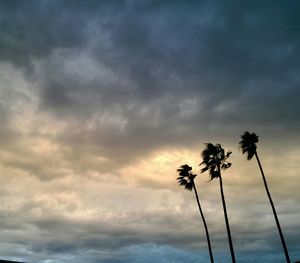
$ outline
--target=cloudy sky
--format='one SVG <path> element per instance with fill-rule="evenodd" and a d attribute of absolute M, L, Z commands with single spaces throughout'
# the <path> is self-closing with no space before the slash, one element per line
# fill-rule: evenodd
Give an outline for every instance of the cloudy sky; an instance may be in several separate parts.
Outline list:
<path fill-rule="evenodd" d="M 209 261 L 204 231 L 193 194 L 177 186 L 175 169 L 186 162 L 199 172 L 200 154 L 206 142 L 220 143 L 234 154 L 229 158 L 234 165 L 223 174 L 224 188 L 237 262 L 285 262 L 279 236 L 255 160 L 248 162 L 238 149 L 239 136 L 246 130 L 256 132 L 260 137 L 258 148 L 292 260 L 300 260 L 300 122 L 300 1 L 160 1 L 156 0 L 94 1 L 33 0 L 29 1 L 1 0 L 0 5 L 0 219 L 0 255 L 2 259 L 20 260 L 32 263 L 162 263 L 192 263 Z M 229 263 L 230 259 L 218 184 L 216 180 L 208 182 L 208 175 L 198 175 L 197 182 L 199 193 L 210 231 L 216 262 Z"/>

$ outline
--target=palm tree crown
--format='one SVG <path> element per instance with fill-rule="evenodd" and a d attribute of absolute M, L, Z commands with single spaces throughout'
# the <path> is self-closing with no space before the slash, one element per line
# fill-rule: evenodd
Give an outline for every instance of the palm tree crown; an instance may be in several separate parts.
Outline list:
<path fill-rule="evenodd" d="M 225 152 L 223 148 L 222 148 L 220 144 L 216 144 L 214 145 L 211 143 L 206 143 L 206 148 L 202 151 L 201 155 L 203 161 L 199 164 L 204 166 L 205 167 L 201 169 L 201 173 L 203 173 L 207 171 L 209 171 L 210 179 L 213 180 L 214 178 L 218 178 L 220 176 L 220 172 L 219 168 L 224 169 L 224 170 L 230 167 L 231 165 L 232 164 L 226 161 L 229 156 L 230 156 L 232 152 L 228 151 L 225 155 Z"/>
<path fill-rule="evenodd" d="M 239 143 L 240 148 L 242 149 L 242 153 L 245 154 L 246 152 L 247 156 L 247 160 L 251 160 L 254 155 L 255 155 L 256 149 L 257 148 L 256 144 L 259 140 L 258 141 L 258 136 L 254 133 L 249 133 L 247 130 L 241 137 L 242 140 Z"/>
<path fill-rule="evenodd" d="M 178 174 L 179 172 L 179 177 L 177 178 L 179 185 L 181 185 L 185 187 L 185 189 L 190 191 L 193 189 L 194 179 L 196 176 L 196 174 L 191 173 L 192 169 L 193 168 L 186 164 L 183 165 L 181 165 L 177 170 Z"/>

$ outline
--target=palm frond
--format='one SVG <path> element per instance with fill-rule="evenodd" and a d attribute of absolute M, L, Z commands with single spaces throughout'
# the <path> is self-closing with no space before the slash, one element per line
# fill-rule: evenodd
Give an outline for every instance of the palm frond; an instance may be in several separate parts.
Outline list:
<path fill-rule="evenodd" d="M 217 171 L 212 171 L 214 172 L 210 173 L 210 180 L 212 180 L 219 177 L 220 176 L 220 172 L 216 170 Z"/>
<path fill-rule="evenodd" d="M 179 185 L 186 185 L 188 181 L 186 179 L 182 178 L 177 178 Z"/>
<path fill-rule="evenodd" d="M 209 169 L 208 165 L 207 167 L 206 165 L 205 167 L 201 169 L 201 173 L 203 173 Z M 200 166 L 202 164 L 201 162 Z"/>
<path fill-rule="evenodd" d="M 191 181 L 187 182 L 185 185 L 185 189 L 189 191 L 191 191 L 193 188 L 193 182 Z"/>

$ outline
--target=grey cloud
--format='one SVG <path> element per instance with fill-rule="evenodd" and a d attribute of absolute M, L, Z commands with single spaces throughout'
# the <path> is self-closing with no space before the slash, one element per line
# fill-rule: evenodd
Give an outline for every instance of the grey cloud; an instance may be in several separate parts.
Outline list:
<path fill-rule="evenodd" d="M 40 1 L 24 2 L 16 0 L 17 1 L 1 2 L 1 32 L 1 51 L 0 56 L 2 60 L 11 62 L 25 67 L 30 66 L 31 59 L 39 57 L 47 57 L 54 47 L 69 48 L 76 46 L 81 46 L 84 40 L 85 23 L 83 19 L 86 14 L 83 8 L 88 5 L 79 6 L 81 5 L 75 0 L 71 6 L 67 2 L 49 1 Z M 62 8 L 61 4 L 65 4 L 65 7 Z M 93 11 L 92 7 L 89 11 Z"/>
<path fill-rule="evenodd" d="M 285 53 L 285 49 L 299 41 L 290 20 L 286 22 L 285 17 L 277 22 L 277 27 L 267 34 L 262 34 L 271 22 L 262 25 L 255 20 L 264 19 L 265 6 L 258 6 L 257 12 L 249 7 L 240 6 L 235 17 L 230 16 L 229 9 L 217 5 L 203 10 L 202 14 L 213 17 L 206 20 L 205 25 L 193 18 L 198 10 L 184 9 L 191 17 L 184 21 L 178 20 L 181 14 L 179 8 L 158 8 L 150 11 L 143 8 L 141 14 L 137 14 L 135 8 L 130 5 L 117 15 L 117 18 L 107 17 L 109 26 L 105 31 L 108 35 L 109 46 L 102 47 L 103 25 L 99 23 L 93 26 L 99 28 L 100 35 L 91 35 L 86 38 L 87 46 L 91 41 L 100 45 L 93 44 L 91 52 L 97 60 L 116 74 L 129 82 L 125 86 L 121 79 L 106 87 L 100 82 L 88 82 L 81 85 L 69 83 L 69 79 L 56 84 L 51 79 L 46 82 L 47 89 L 42 95 L 45 108 L 60 112 L 60 107 L 71 115 L 87 113 L 86 119 L 94 112 L 109 112 L 116 104 L 124 114 L 127 121 L 128 136 L 138 129 L 142 138 L 150 128 L 146 124 L 156 121 L 153 116 L 158 116 L 159 124 L 154 130 L 158 144 L 167 139 L 168 127 L 176 133 L 179 123 L 189 125 L 195 133 L 211 131 L 215 124 L 240 128 L 255 125 L 263 126 L 270 124 L 272 129 L 278 129 L 274 124 L 275 119 L 286 132 L 292 123 L 297 131 L 297 123 L 291 121 L 297 118 L 298 106 L 295 100 L 298 96 L 297 81 L 291 81 L 299 65 L 293 60 L 298 51 L 296 47 Z M 179 102 L 193 98 L 201 105 L 191 119 L 180 117 Z M 142 111 L 144 105 L 150 109 L 155 105 L 155 113 L 151 111 L 152 118 L 138 120 L 136 112 Z M 269 8 L 267 18 L 271 21 L 276 21 L 279 6 Z M 282 49 L 275 46 L 273 51 L 272 38 L 281 39 Z M 287 39 L 282 31 L 287 25 L 293 30 Z M 195 137 L 188 132 L 179 135 L 189 137 L 192 141 Z M 168 41 L 169 37 L 174 39 L 175 51 Z M 277 52 L 283 52 L 274 62 Z M 134 111 L 127 108 L 135 104 Z M 172 18 L 172 10 L 177 15 Z M 220 21 L 216 25 L 217 16 Z M 204 127 L 201 123 L 208 123 Z M 54 79 L 56 75 L 50 74 Z M 117 140 L 117 135 L 112 140 Z M 293 10 L 287 9 L 287 13 Z"/>
<path fill-rule="evenodd" d="M 69 254 L 78 255 L 79 258 L 91 256 L 93 258 L 97 258 L 104 261 L 119 260 L 118 252 L 123 258 L 135 258 L 135 260 L 142 260 L 142 258 L 136 255 L 138 247 L 151 242 L 157 242 L 155 246 L 160 250 L 159 255 L 167 253 L 166 258 L 167 262 L 171 262 L 171 257 L 167 252 L 169 248 L 164 248 L 165 245 L 170 246 L 171 250 L 174 250 L 175 256 L 181 258 L 175 251 L 180 247 L 185 247 L 185 242 L 191 242 L 191 235 L 185 236 L 180 233 L 170 236 L 161 242 L 159 236 L 167 237 L 161 233 L 152 237 L 148 232 L 124 232 L 124 228 L 111 225 L 104 225 L 100 222 L 88 223 L 78 223 L 67 220 L 55 220 L 47 219 L 47 220 L 31 222 L 41 230 L 30 233 L 36 237 L 24 243 L 21 240 L 20 244 L 24 245 L 26 244 L 30 251 L 37 255 L 42 253 L 49 258 Z M 257 231 L 255 235 L 251 233 L 239 233 L 244 236 L 241 243 L 239 243 L 239 235 L 235 234 L 235 242 L 237 250 L 245 262 L 249 262 L 249 257 L 256 259 L 261 258 L 267 252 L 271 255 L 277 254 L 280 258 L 280 244 L 271 240 L 277 240 L 277 236 L 262 228 L 263 231 Z M 214 244 L 220 243 L 220 247 L 226 247 L 224 244 L 224 236 L 218 238 L 214 238 Z M 218 249 L 214 245 L 217 259 L 221 253 L 224 259 L 226 252 Z M 199 252 L 205 258 L 205 251 L 194 252 L 199 256 Z M 131 246 L 138 246 L 132 251 L 126 249 Z M 195 239 L 199 240 L 198 233 L 195 233 Z M 181 239 L 180 243 L 176 243 L 177 238 Z M 102 253 L 95 253 L 100 249 Z M 270 259 L 266 256 L 267 263 Z M 177 232 L 181 228 L 177 226 Z M 169 245 L 171 242 L 175 247 Z M 205 242 L 201 246 L 205 247 Z M 263 241 L 260 239 L 264 236 Z M 216 236 L 213 232 L 212 236 Z M 196 221 L 199 221 L 197 216 Z M 188 254 L 193 255 L 193 253 Z"/>
<path fill-rule="evenodd" d="M 272 136 L 284 132 L 298 137 L 298 88 L 299 78 L 295 76 L 299 66 L 296 59 L 299 36 L 295 29 L 298 22 L 294 12 L 298 4 L 252 4 L 193 3 L 189 5 L 178 2 L 171 5 L 129 1 L 119 6 L 116 2 L 101 4 L 93 1 L 89 6 L 78 2 L 43 2 L 32 4 L 16 4 L 6 8 L 16 17 L 15 22 L 4 15 L 2 19 L 7 20 L 8 26 L 7 32 L 15 32 L 14 27 L 30 33 L 24 47 L 35 46 L 42 51 L 40 55 L 33 50 L 22 51 L 33 72 L 26 75 L 30 83 L 36 84 L 39 97 L 39 111 L 52 113 L 56 119 L 66 121 L 66 129 L 57 135 L 57 142 L 72 149 L 73 154 L 65 157 L 74 160 L 79 155 L 87 154 L 86 148 L 109 160 L 106 165 L 102 163 L 103 170 L 128 164 L 140 156 L 145 155 L 159 148 L 174 146 L 191 146 L 205 138 L 216 137 L 225 138 L 254 126 L 258 132 L 268 133 Z M 34 25 L 48 25 L 47 30 L 41 30 L 45 44 L 30 44 L 30 41 L 39 41 L 34 36 L 38 31 Z M 36 23 L 28 21 L 31 13 L 39 13 Z M 22 22 L 23 27 L 16 26 Z"/>
<path fill-rule="evenodd" d="M 2 237 L 7 244 L 14 244 L 15 248 L 23 259 L 30 259 L 30 262 L 43 262 L 42 260 L 51 259 L 66 262 L 69 255 L 76 255 L 79 259 L 86 258 L 90 263 L 96 258 L 104 262 L 128 257 L 137 260 L 142 260 L 141 256 L 136 255 L 137 251 L 128 249 L 132 246 L 143 246 L 143 244 L 155 244 L 158 255 L 165 255 L 167 263 L 173 258 L 167 251 L 171 250 L 175 253 L 174 257 L 181 258 L 179 250 L 184 254 L 207 256 L 205 249 L 206 245 L 202 225 L 197 212 L 195 201 L 192 194 L 188 193 L 182 194 L 183 201 L 178 205 L 182 208 L 180 213 L 174 211 L 174 208 L 169 206 L 167 200 L 164 209 L 153 210 L 145 209 L 139 210 L 139 200 L 142 196 L 147 196 L 152 190 L 137 191 L 130 199 L 116 189 L 118 197 L 111 205 L 114 217 L 108 219 L 105 214 L 96 216 L 91 219 L 77 219 L 70 214 L 65 209 L 70 201 L 62 198 L 62 207 L 49 207 L 50 200 L 32 202 L 30 196 L 36 191 L 28 189 L 29 196 L 22 196 L 22 201 L 17 202 L 18 195 L 12 196 L 12 189 L 6 193 L 7 198 L 1 197 L 3 203 L 0 214 L 2 219 L 0 227 L 10 231 L 4 231 Z M 281 254 L 279 240 L 271 216 L 271 211 L 267 212 L 268 203 L 253 202 L 251 194 L 247 199 L 240 200 L 227 194 L 228 208 L 236 250 L 245 262 L 249 262 L 249 258 L 257 259 L 268 254 Z M 204 203 L 215 251 L 218 258 L 224 258 L 227 253 L 225 226 L 221 224 L 222 220 L 221 204 L 215 200 L 217 192 L 208 192 L 203 189 L 200 194 L 206 197 Z M 287 239 L 292 251 L 297 251 L 298 247 L 296 241 L 298 234 L 296 230 L 297 220 L 292 224 L 286 220 L 282 220 Z M 298 217 L 298 211 L 294 211 L 295 203 L 285 203 L 284 211 L 278 210 L 280 214 L 288 214 L 289 219 Z M 96 209 L 105 207 L 103 198 L 93 195 L 92 206 Z M 136 200 L 136 211 L 130 210 L 117 201 L 123 198 L 129 202 Z M 58 194 L 64 191 L 68 194 L 72 186 L 66 189 L 62 186 L 51 193 L 54 204 Z M 247 202 L 247 210 L 241 210 L 241 206 Z M 35 213 L 37 209 L 43 213 L 39 216 Z M 36 197 L 44 190 L 37 190 Z M 16 208 L 9 204 L 20 204 Z M 232 191 L 227 185 L 227 193 Z M 190 256 L 193 263 L 195 256 Z M 207 205 L 210 201 L 214 205 Z M 1 254 L 5 250 L 1 247 Z M 88 201 L 83 198 L 83 203 Z M 196 251 L 190 253 L 190 249 Z M 269 258 L 265 257 L 267 263 Z M 87 189 L 83 188 L 83 193 Z M 143 207 L 143 201 L 140 205 Z M 36 187 L 33 183 L 32 187 Z M 94 190 L 86 188 L 90 191 Z"/>

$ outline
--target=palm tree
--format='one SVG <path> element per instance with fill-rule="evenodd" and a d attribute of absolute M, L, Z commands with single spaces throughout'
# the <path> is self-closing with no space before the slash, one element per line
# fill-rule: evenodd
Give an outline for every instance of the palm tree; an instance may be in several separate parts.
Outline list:
<path fill-rule="evenodd" d="M 255 156 L 258 163 L 259 168 L 262 175 L 263 181 L 267 195 L 269 199 L 275 220 L 279 233 L 284 252 L 285 253 L 286 261 L 289 263 L 291 262 L 289 256 L 287 248 L 281 228 L 277 215 L 274 204 L 272 200 L 270 192 L 267 183 L 261 163 L 257 153 L 257 148 L 256 143 L 258 143 L 258 136 L 254 133 L 249 133 L 247 130 L 241 137 L 242 140 L 239 143 L 241 149 L 243 154 L 247 154 L 247 160 L 250 160 Z"/>
<path fill-rule="evenodd" d="M 214 262 L 211 245 L 210 238 L 207 225 L 206 222 L 200 203 L 199 198 L 196 187 L 194 183 L 194 180 L 197 175 L 192 173 L 192 169 L 193 168 L 186 164 L 181 166 L 177 169 L 178 174 L 179 172 L 179 177 L 177 178 L 179 185 L 184 186 L 186 190 L 190 191 L 194 190 L 199 210 L 203 223 L 205 229 L 208 246 L 210 258 L 211 263 L 213 263 Z"/>
<path fill-rule="evenodd" d="M 220 186 L 221 197 L 223 206 L 225 220 L 228 237 L 230 250 L 233 263 L 236 263 L 235 257 L 232 240 L 231 236 L 229 223 L 227 213 L 222 181 L 221 170 L 225 170 L 231 166 L 231 164 L 225 160 L 230 156 L 231 152 L 226 153 L 219 143 L 214 145 L 211 143 L 207 143 L 206 148 L 202 151 L 201 156 L 203 161 L 199 164 L 205 166 L 201 169 L 201 173 L 208 171 L 211 179 L 219 178 Z"/>

